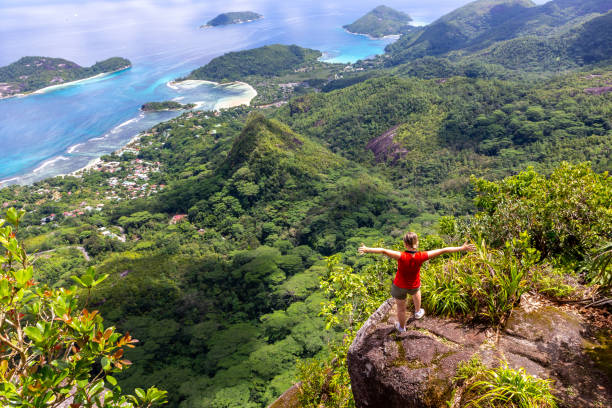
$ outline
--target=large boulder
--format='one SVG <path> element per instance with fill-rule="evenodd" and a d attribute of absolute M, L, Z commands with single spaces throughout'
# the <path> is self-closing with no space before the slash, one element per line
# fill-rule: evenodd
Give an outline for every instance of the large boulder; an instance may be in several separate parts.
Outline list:
<path fill-rule="evenodd" d="M 396 315 L 394 302 L 390 298 L 375 312 L 359 331 L 348 352 L 348 368 L 357 408 L 374 407 L 397 408 L 422 407 L 447 407 L 453 390 L 453 380 L 459 362 L 468 360 L 477 352 L 484 364 L 492 368 L 505 359 L 512 368 L 524 367 L 529 374 L 554 380 L 554 391 L 562 407 L 597 407 L 608 406 L 612 400 L 612 381 L 593 360 L 592 348 L 586 334 L 587 325 L 579 315 L 550 305 L 535 307 L 528 302 L 522 302 L 523 306 L 514 310 L 503 329 L 498 331 L 485 326 L 467 325 L 457 321 L 427 316 L 421 320 L 409 320 L 406 333 L 399 334 L 395 329 Z"/>

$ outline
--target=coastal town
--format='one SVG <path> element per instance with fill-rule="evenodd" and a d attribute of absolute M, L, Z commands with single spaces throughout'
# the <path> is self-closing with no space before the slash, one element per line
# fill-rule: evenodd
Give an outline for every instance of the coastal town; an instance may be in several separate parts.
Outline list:
<path fill-rule="evenodd" d="M 84 217 L 88 217 L 107 208 L 109 204 L 148 198 L 163 191 L 167 186 L 165 167 L 160 159 L 148 160 L 141 156 L 141 152 L 145 151 L 144 156 L 161 151 L 165 143 L 172 139 L 172 131 L 168 126 L 179 119 L 181 120 L 172 130 L 182 132 L 194 132 L 195 136 L 214 144 L 223 133 L 227 121 L 246 108 L 235 108 L 231 110 L 213 111 L 191 111 L 184 113 L 181 117 L 138 134 L 128 144 L 111 154 L 97 159 L 84 168 L 64 176 L 40 182 L 31 187 L 25 186 L 12 186 L 22 194 L 26 192 L 32 207 L 40 209 L 38 223 L 41 227 L 52 227 L 65 219 Z M 98 232 L 101 236 L 122 241 L 126 238 L 116 227 L 99 226 Z M 14 200 L 4 200 L 0 198 L 0 207 L 5 208 L 16 205 L 23 205 L 27 207 L 28 203 L 18 203 Z M 186 214 L 178 214 L 167 221 L 173 225 L 186 219 Z M 82 188 L 69 189 L 65 186 L 80 183 Z"/>

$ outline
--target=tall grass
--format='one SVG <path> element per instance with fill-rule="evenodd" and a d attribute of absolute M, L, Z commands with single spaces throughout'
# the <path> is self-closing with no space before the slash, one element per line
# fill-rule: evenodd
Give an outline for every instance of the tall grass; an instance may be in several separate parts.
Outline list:
<path fill-rule="evenodd" d="M 594 282 L 601 285 L 605 288 L 612 288 L 612 242 L 608 242 L 602 247 L 598 249 L 598 255 L 595 256 L 592 263 L 592 270 L 594 273 Z"/>
<path fill-rule="evenodd" d="M 538 252 L 528 246 L 529 238 L 524 236 L 509 243 L 503 249 L 489 249 L 483 241 L 477 245 L 477 250 L 460 258 L 451 259 L 444 262 L 432 263 L 422 274 L 423 289 L 422 294 L 424 305 L 433 313 L 447 316 L 462 315 L 469 315 L 495 324 L 503 322 L 514 306 L 519 302 L 521 295 L 530 289 L 529 280 L 532 269 L 539 257 Z"/>
<path fill-rule="evenodd" d="M 499 367 L 483 372 L 484 379 L 474 383 L 470 389 L 478 395 L 471 400 L 464 406 L 477 408 L 486 407 L 500 407 L 533 408 L 554 408 L 557 406 L 555 397 L 551 394 L 551 380 L 544 380 L 527 374 L 522 367 L 517 370 L 512 369 L 508 367 L 507 362 L 503 362 Z"/>

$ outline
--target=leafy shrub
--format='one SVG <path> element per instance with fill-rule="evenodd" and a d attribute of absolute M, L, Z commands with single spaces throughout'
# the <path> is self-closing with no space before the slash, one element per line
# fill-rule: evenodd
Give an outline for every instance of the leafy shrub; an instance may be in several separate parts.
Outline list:
<path fill-rule="evenodd" d="M 366 265 L 357 273 L 350 267 L 340 264 L 340 254 L 327 258 L 327 272 L 321 278 L 321 286 L 327 298 L 322 302 L 321 315 L 326 319 L 326 329 L 340 330 L 344 331 L 342 340 L 330 344 L 330 355 L 325 361 L 315 359 L 299 362 L 298 367 L 299 377 L 302 384 L 301 389 L 300 402 L 304 408 L 325 406 L 337 408 L 354 407 L 355 403 L 352 394 L 346 359 L 348 350 L 359 328 L 388 296 L 389 279 L 396 266 L 396 261 L 385 259 Z"/>
<path fill-rule="evenodd" d="M 350 380 L 347 369 L 341 370 L 337 369 L 334 364 L 327 361 L 313 359 L 306 361 L 302 361 L 298 363 L 298 368 L 299 376 L 302 380 L 300 388 L 299 402 L 301 407 L 306 408 L 317 408 L 321 407 L 336 408 L 355 407 L 352 393 L 350 387 Z M 335 359 L 336 362 L 340 360 Z"/>
<path fill-rule="evenodd" d="M 86 308 L 80 309 L 83 299 L 79 297 L 76 287 L 69 289 L 57 289 L 39 288 L 32 278 L 34 270 L 24 249 L 15 237 L 20 221 L 26 211 L 7 210 L 6 218 L 14 227 L 9 226 L 3 227 L 6 221 L 0 218 L 0 243 L 6 252 L 0 259 L 0 338 L 2 342 L 0 349 L 0 405 L 36 408 L 61 406 L 71 398 L 75 407 L 121 408 L 149 407 L 165 402 L 166 392 L 152 387 L 145 391 L 137 387 L 134 395 L 123 395 L 113 374 L 121 372 L 132 363 L 123 357 L 124 347 L 131 348 L 136 341 L 129 334 L 121 335 L 112 327 L 104 327 L 102 318 L 96 310 L 90 312 Z M 109 276 L 98 277 L 91 268 L 82 276 L 73 278 L 88 292 Z"/>
<path fill-rule="evenodd" d="M 576 164 L 563 163 L 547 178 L 535 172 L 532 168 L 498 182 L 492 182 L 482 179 L 471 179 L 478 193 L 476 204 L 482 211 L 475 218 L 472 228 L 473 235 L 485 237 L 493 246 L 498 246 L 525 231 L 533 238 L 535 246 L 545 257 L 554 254 L 570 259 L 583 259 L 585 255 L 611 237 L 612 225 L 612 179 L 607 172 L 599 174 L 593 172 L 588 163 Z"/>

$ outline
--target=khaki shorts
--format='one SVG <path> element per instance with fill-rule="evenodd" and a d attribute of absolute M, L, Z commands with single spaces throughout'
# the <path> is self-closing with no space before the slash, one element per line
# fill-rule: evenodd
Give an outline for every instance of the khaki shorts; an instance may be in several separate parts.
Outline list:
<path fill-rule="evenodd" d="M 401 300 L 405 300 L 406 299 L 408 294 L 413 295 L 415 295 L 420 289 L 420 287 L 412 289 L 406 289 L 398 287 L 393 283 L 391 285 L 391 294 L 393 298 Z"/>

